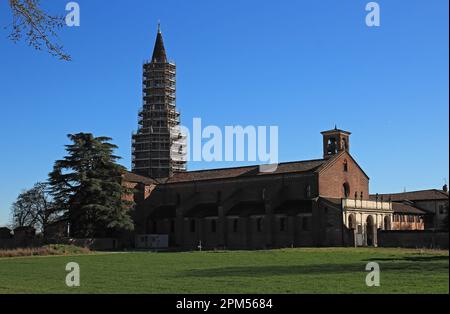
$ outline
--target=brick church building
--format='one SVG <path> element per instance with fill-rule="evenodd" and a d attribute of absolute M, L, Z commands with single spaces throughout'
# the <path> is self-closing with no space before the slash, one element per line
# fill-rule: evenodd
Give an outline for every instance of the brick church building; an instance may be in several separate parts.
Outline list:
<path fill-rule="evenodd" d="M 148 239 L 152 235 L 167 235 L 170 247 L 182 249 L 211 248 L 246 249 L 307 246 L 377 246 L 377 229 L 391 229 L 398 210 L 407 217 L 411 229 L 423 229 L 424 212 L 410 204 L 396 205 L 387 196 L 369 195 L 369 178 L 350 153 L 350 132 L 335 128 L 321 133 L 323 138 L 323 156 L 318 159 L 280 163 L 274 172 L 259 172 L 259 166 L 251 166 L 194 171 L 186 171 L 186 163 L 183 157 L 187 144 L 177 131 L 180 121 L 175 102 L 175 65 L 168 61 L 161 33 L 159 29 L 152 59 L 143 66 L 143 106 L 140 112 L 138 131 L 132 137 L 133 159 L 132 172 L 125 173 L 123 177 L 125 184 L 136 191 L 133 197 L 136 204 L 134 212 L 136 240 L 135 247 L 152 247 Z"/>

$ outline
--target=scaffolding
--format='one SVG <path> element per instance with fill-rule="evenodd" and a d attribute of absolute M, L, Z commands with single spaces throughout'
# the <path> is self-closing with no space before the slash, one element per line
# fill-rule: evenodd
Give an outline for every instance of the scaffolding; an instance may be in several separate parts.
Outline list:
<path fill-rule="evenodd" d="M 138 128 L 137 132 L 132 134 L 132 168 L 135 173 L 155 178 L 160 178 L 172 176 L 176 172 L 186 171 L 186 137 L 180 130 L 180 114 L 176 109 L 176 65 L 171 62 L 159 62 L 152 57 L 152 61 L 144 63 L 143 68 L 143 101 L 141 110 L 138 113 Z"/>

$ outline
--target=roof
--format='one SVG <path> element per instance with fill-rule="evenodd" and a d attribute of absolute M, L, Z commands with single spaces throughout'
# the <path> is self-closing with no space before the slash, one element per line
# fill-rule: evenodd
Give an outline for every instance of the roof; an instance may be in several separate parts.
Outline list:
<path fill-rule="evenodd" d="M 393 202 L 392 204 L 392 208 L 394 213 L 399 213 L 418 214 L 426 214 L 426 212 L 413 206 L 406 204 Z"/>
<path fill-rule="evenodd" d="M 205 170 L 191 171 L 175 173 L 172 177 L 166 179 L 166 183 L 175 183 L 206 180 L 227 179 L 256 176 L 261 176 L 274 174 L 297 173 L 304 173 L 313 172 L 319 168 L 322 165 L 329 161 L 324 159 L 319 159 L 315 160 L 311 160 L 280 163 L 274 172 L 259 172 L 259 165 L 255 165 L 242 167 L 228 168 L 224 168 Z"/>
<path fill-rule="evenodd" d="M 430 189 L 428 190 L 423 190 L 407 192 L 399 193 L 383 194 L 379 194 L 378 197 L 381 198 L 381 195 L 386 201 L 390 197 L 393 202 L 401 202 L 405 200 L 414 201 L 437 200 L 449 199 L 449 193 L 442 190 L 434 189 Z M 377 195 L 370 195 L 370 199 L 375 199 Z"/>
<path fill-rule="evenodd" d="M 143 176 L 127 171 L 125 171 L 122 175 L 123 180 L 129 182 L 139 183 L 148 184 L 155 184 L 156 182 L 156 181 L 148 177 Z"/>
<path fill-rule="evenodd" d="M 321 134 L 337 133 L 341 133 L 349 135 L 351 134 L 351 132 L 340 129 L 339 130 L 336 126 L 334 129 L 330 130 L 322 131 Z"/>
<path fill-rule="evenodd" d="M 124 173 L 123 177 L 125 181 L 142 183 L 147 184 L 171 184 L 201 181 L 211 180 L 232 179 L 250 177 L 257 177 L 271 175 L 276 175 L 294 173 L 310 174 L 316 172 L 322 171 L 335 162 L 342 154 L 347 153 L 361 170 L 364 175 L 368 178 L 367 176 L 350 154 L 346 151 L 342 151 L 329 159 L 319 159 L 279 163 L 274 171 L 268 172 L 260 171 L 260 165 L 255 165 L 239 167 L 224 168 L 179 172 L 174 173 L 171 177 L 154 179 L 129 172 Z"/>
<path fill-rule="evenodd" d="M 158 30 L 153 53 L 151 62 L 163 63 L 167 63 L 167 58 L 162 35 L 159 29 Z"/>

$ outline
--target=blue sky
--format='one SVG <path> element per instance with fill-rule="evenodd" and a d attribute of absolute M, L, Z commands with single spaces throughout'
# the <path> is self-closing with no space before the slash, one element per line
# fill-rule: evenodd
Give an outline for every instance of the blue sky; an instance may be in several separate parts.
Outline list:
<path fill-rule="evenodd" d="M 113 137 L 124 166 L 130 167 L 130 135 L 137 127 L 137 113 L 141 103 L 141 63 L 151 56 L 156 33 L 156 23 L 160 20 L 166 47 L 170 58 L 177 62 L 177 105 L 182 114 L 182 122 L 187 125 L 196 117 L 202 117 L 203 124 L 226 125 L 279 125 L 279 160 L 284 161 L 321 158 L 322 152 L 320 132 L 335 126 L 351 131 L 351 153 L 370 177 L 370 192 L 388 192 L 441 187 L 448 176 L 449 149 L 448 62 L 448 0 L 414 0 L 378 1 L 381 9 L 381 27 L 369 29 L 365 24 L 365 4 L 370 1 L 301 0 L 271 1 L 256 0 L 124 1 L 80 0 L 82 26 L 63 29 L 59 37 L 74 60 L 68 64 L 20 43 L 15 45 L 7 39 L 8 31 L 3 29 L 12 20 L 5 0 L 0 5 L 0 225 L 8 223 L 10 206 L 20 191 L 46 178 L 55 160 L 63 156 L 68 133 L 86 132 Z M 55 13 L 63 13 L 67 0 L 42 0 L 44 7 Z M 191 163 L 190 169 L 230 166 L 230 163 Z"/>

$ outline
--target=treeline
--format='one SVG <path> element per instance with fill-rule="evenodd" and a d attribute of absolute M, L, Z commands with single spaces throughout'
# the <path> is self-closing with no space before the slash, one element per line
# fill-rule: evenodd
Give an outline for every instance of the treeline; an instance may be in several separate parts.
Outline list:
<path fill-rule="evenodd" d="M 56 223 L 63 223 L 69 226 L 70 237 L 104 237 L 115 236 L 120 233 L 134 229 L 131 213 L 134 204 L 122 196 L 134 192 L 122 185 L 122 175 L 126 169 L 117 163 L 119 156 L 114 155 L 114 150 L 118 147 L 111 143 L 111 137 L 95 137 L 89 133 L 68 134 L 71 143 L 65 146 L 67 154 L 63 159 L 55 161 L 52 171 L 45 182 L 38 182 L 31 189 L 21 192 L 11 207 L 11 218 L 13 227 L 32 227 L 46 236 L 46 231 L 49 226 Z"/>

